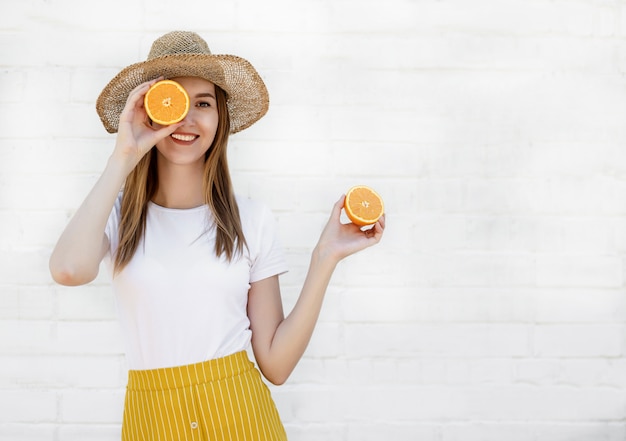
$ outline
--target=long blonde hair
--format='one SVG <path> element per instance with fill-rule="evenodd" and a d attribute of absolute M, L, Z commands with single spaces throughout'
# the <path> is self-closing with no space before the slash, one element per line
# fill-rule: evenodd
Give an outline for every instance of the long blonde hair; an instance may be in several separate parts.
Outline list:
<path fill-rule="evenodd" d="M 218 126 L 214 140 L 205 157 L 204 179 L 203 186 L 205 201 L 213 214 L 216 230 L 215 252 L 217 256 L 225 255 L 230 262 L 236 254 L 242 253 L 246 243 L 230 176 L 227 160 L 227 146 L 230 128 L 230 123 L 225 92 L 215 85 L 218 114 Z M 158 179 L 156 163 L 156 151 L 154 147 L 151 152 L 144 156 L 126 179 L 121 204 L 121 213 L 119 231 L 119 244 L 115 257 L 114 267 L 116 273 L 122 270 L 132 258 L 145 232 L 148 202 L 153 198 L 158 187 Z"/>

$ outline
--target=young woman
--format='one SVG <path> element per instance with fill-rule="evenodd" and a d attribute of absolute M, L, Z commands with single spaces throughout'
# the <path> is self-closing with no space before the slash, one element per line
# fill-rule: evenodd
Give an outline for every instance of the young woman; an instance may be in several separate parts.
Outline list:
<path fill-rule="evenodd" d="M 246 351 L 250 343 L 260 371 L 272 384 L 284 383 L 303 354 L 313 331 L 331 275 L 340 259 L 379 242 L 384 230 L 384 218 L 367 231 L 340 221 L 343 195 L 335 204 L 311 256 L 310 266 L 297 302 L 287 318 L 283 313 L 278 276 L 287 270 L 271 212 L 262 205 L 234 195 L 227 163 L 226 147 L 229 134 L 248 128 L 266 113 L 268 105 L 267 89 L 255 69 L 244 59 L 230 55 L 212 55 L 205 41 L 193 32 L 171 32 L 155 40 L 147 60 L 124 68 L 102 91 L 96 107 L 107 132 L 117 133 L 115 146 L 104 171 L 63 232 L 51 256 L 50 269 L 54 280 L 63 285 L 82 285 L 95 279 L 102 259 L 108 263 L 126 345 L 129 374 L 122 430 L 122 440 L 282 440 L 287 438 L 269 391 Z M 175 79 L 187 90 L 191 101 L 189 114 L 179 123 L 162 127 L 148 120 L 142 101 L 150 86 L 162 78 Z"/>

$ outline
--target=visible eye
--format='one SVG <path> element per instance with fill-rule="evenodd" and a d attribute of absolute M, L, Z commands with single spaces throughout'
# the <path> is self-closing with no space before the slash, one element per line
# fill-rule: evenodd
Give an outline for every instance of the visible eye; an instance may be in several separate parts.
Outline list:
<path fill-rule="evenodd" d="M 211 107 L 211 103 L 206 101 L 200 101 L 202 102 L 198 102 L 197 105 L 199 107 Z"/>

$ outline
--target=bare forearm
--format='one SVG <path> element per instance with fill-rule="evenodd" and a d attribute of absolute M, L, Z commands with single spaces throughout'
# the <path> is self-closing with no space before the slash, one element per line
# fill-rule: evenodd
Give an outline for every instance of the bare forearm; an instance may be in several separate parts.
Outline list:
<path fill-rule="evenodd" d="M 90 282 L 96 277 L 100 263 L 106 248 L 106 240 L 104 234 L 107 220 L 119 192 L 127 176 L 144 156 L 161 140 L 172 133 L 184 123 L 184 121 L 157 129 L 146 124 L 146 114 L 143 108 L 143 99 L 150 86 L 159 80 L 157 78 L 139 85 L 130 92 L 125 106 L 119 118 L 118 133 L 114 150 L 103 173 L 62 234 L 52 254 L 50 261 L 50 270 L 55 280 L 61 284 L 78 285 Z"/>
<path fill-rule="evenodd" d="M 308 272 L 299 297 L 293 309 L 283 321 L 279 324 L 271 344 L 269 357 L 273 362 L 272 370 L 275 374 L 275 383 L 279 384 L 285 381 L 291 373 L 302 356 L 310 340 L 320 313 L 326 291 L 337 262 L 330 258 L 324 257 L 317 248 L 312 255 Z"/>
<path fill-rule="evenodd" d="M 109 160 L 102 174 L 70 221 L 61 235 L 50 257 L 50 270 L 53 277 L 58 283 L 69 285 L 78 285 L 90 282 L 97 276 L 99 265 L 102 257 L 104 234 L 107 220 L 126 175 L 124 169 L 113 160 Z"/>
<path fill-rule="evenodd" d="M 303 354 L 309 342 L 319 316 L 325 294 L 332 275 L 338 262 L 352 254 L 380 242 L 384 228 L 384 216 L 370 230 L 364 231 L 354 224 L 341 224 L 340 216 L 344 201 L 343 195 L 335 204 L 329 220 L 312 254 L 310 266 L 300 295 L 291 313 L 284 319 L 277 276 L 253 284 L 249 297 L 248 308 L 252 331 L 252 345 L 260 367 L 267 379 L 276 384 L 281 384 L 287 379 Z"/>

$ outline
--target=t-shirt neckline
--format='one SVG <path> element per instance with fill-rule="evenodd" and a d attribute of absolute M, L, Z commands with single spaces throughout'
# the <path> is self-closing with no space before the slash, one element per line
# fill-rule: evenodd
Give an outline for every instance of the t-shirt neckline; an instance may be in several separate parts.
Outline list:
<path fill-rule="evenodd" d="M 200 211 L 204 211 L 207 209 L 207 205 L 203 204 L 196 207 L 186 208 L 177 208 L 165 207 L 158 204 L 152 201 L 148 202 L 149 207 L 153 208 L 157 210 L 165 212 L 180 213 L 188 213 Z"/>

